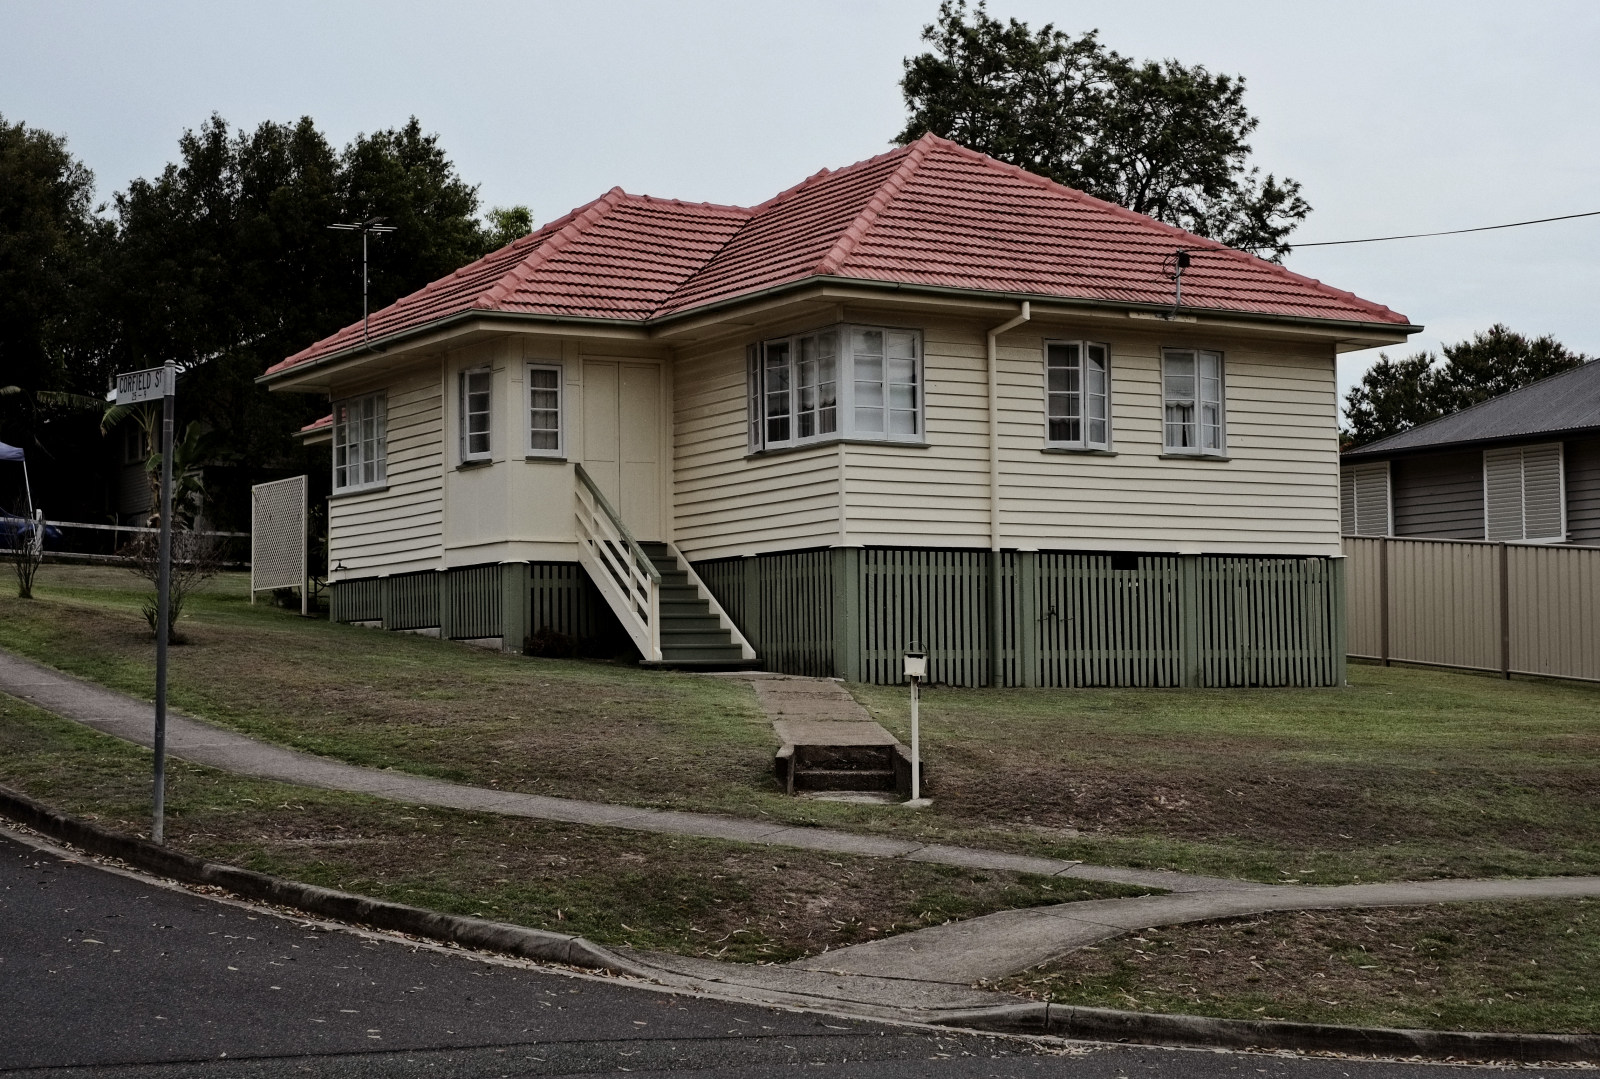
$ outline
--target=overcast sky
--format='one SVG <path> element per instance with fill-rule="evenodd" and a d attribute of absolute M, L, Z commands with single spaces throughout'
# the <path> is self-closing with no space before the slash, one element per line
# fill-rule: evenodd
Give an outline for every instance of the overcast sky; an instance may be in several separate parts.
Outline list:
<path fill-rule="evenodd" d="M 310 114 L 335 143 L 419 116 L 488 205 L 526 203 L 544 221 L 619 185 L 634 193 L 748 205 L 813 173 L 883 152 L 903 122 L 901 59 L 920 50 L 919 29 L 935 15 L 936 0 L 764 2 L 402 3 L 101 3 L 0 1 L 0 115 L 68 136 L 72 150 L 96 172 L 101 199 L 174 158 L 178 136 L 216 111 L 237 127 Z M 1247 106 L 1260 118 L 1254 163 L 1300 180 L 1315 211 L 1295 237 L 1303 242 L 1465 227 L 1599 209 L 1600 5 L 1592 2 L 1184 2 L 991 0 L 992 13 L 1079 32 L 1098 27 L 1107 46 L 1137 58 L 1172 57 L 1248 78 Z M 1550 333 L 1583 352 L 1600 353 L 1600 325 L 1592 314 L 1600 287 L 1600 217 L 1488 234 L 1305 251 L 1289 257 L 1289 267 L 1394 308 L 1427 327 L 1412 346 L 1434 349 L 1500 321 L 1528 334 Z M 1346 386 L 1377 354 L 1366 351 L 1341 361 Z"/>

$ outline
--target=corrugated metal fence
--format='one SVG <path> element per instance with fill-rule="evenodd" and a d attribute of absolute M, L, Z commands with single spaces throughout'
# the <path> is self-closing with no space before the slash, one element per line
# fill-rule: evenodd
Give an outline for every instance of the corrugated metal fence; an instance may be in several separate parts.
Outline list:
<path fill-rule="evenodd" d="M 1349 651 L 1354 657 L 1521 674 L 1600 681 L 1600 547 L 1346 536 L 1343 542 L 1347 560 Z"/>

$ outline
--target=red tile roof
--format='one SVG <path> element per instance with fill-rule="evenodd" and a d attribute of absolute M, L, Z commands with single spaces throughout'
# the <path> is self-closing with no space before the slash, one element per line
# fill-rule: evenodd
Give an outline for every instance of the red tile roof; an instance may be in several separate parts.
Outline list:
<path fill-rule="evenodd" d="M 1183 303 L 1186 308 L 1405 326 L 1407 318 L 1385 307 L 931 136 L 841 170 L 820 172 L 756 208 L 684 203 L 613 191 L 370 316 L 373 340 L 474 311 L 645 322 L 816 277 L 869 280 L 990 292 L 1156 305 L 1172 302 L 1172 254 L 1189 249 L 1193 263 L 1183 276 Z M 356 346 L 363 338 L 359 321 L 270 368 L 269 375 Z"/>

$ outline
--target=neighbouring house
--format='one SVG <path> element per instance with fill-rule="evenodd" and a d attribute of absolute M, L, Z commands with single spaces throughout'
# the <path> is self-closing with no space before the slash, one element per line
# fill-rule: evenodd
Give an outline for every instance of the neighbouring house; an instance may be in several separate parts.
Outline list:
<path fill-rule="evenodd" d="M 932 680 L 959 685 L 1329 685 L 1342 681 L 1344 659 L 1335 355 L 1403 341 L 1418 328 L 1396 312 L 931 136 L 845 169 L 822 171 L 756 207 L 697 204 L 612 192 L 274 366 L 262 378 L 275 390 L 327 395 L 332 466 L 328 558 L 335 619 L 521 646 L 542 637 L 586 638 L 620 628 L 647 663 L 736 665 L 879 682 L 900 681 L 902 652 L 914 643 L 928 650 Z"/>
<path fill-rule="evenodd" d="M 1447 416 L 1343 453 L 1341 475 L 1342 532 L 1350 535 L 1600 545 L 1600 363 L 1588 363 Z"/>

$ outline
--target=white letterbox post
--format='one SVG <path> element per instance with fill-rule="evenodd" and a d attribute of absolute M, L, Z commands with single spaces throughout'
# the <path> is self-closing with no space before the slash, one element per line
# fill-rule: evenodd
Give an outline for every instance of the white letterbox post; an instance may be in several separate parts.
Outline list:
<path fill-rule="evenodd" d="M 913 641 L 913 647 L 904 654 L 904 674 L 910 681 L 911 695 L 911 797 L 908 805 L 924 805 L 920 790 L 920 733 L 919 710 L 919 684 L 927 675 L 927 652 L 917 650 Z"/>

